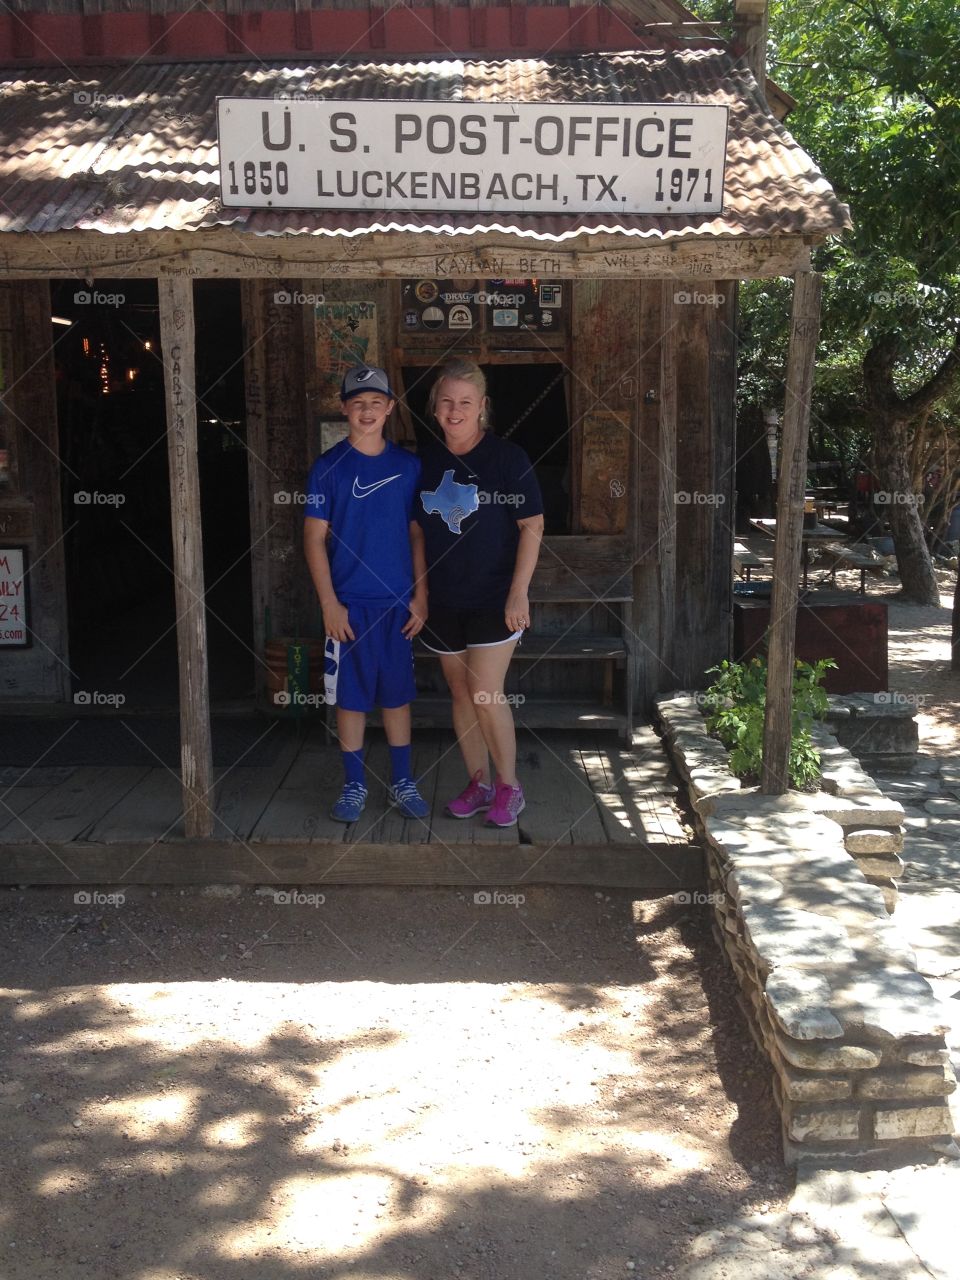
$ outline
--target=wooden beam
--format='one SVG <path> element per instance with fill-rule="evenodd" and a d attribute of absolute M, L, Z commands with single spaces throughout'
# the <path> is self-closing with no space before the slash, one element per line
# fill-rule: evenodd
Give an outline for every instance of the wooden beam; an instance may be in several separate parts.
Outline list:
<path fill-rule="evenodd" d="M 766 101 L 767 78 L 766 55 L 768 35 L 768 7 L 767 0 L 735 0 L 735 14 L 734 23 L 738 41 L 743 48 L 742 59 L 750 69 L 762 95 Z"/>
<path fill-rule="evenodd" d="M 187 837 L 209 837 L 213 832 L 212 751 L 207 661 L 207 646 L 201 518 L 197 448 L 197 424 L 195 382 L 195 326 L 192 279 L 179 276 L 159 279 L 159 309 L 166 407 L 180 696 L 181 776 L 184 812 L 184 830 Z"/>
<path fill-rule="evenodd" d="M 0 278 L 154 278 L 170 275 L 199 278 L 372 277 L 515 277 L 701 280 L 766 278 L 808 271 L 811 245 L 823 237 L 750 238 L 699 236 L 664 242 L 610 233 L 586 234 L 559 242 L 537 242 L 503 233 L 452 236 L 430 233 L 395 232 L 354 236 L 258 236 L 226 228 L 190 232 L 150 231 L 109 235 L 96 232 L 14 233 L 0 235 Z"/>
<path fill-rule="evenodd" d="M 814 272 L 796 276 L 794 283 L 777 505 L 777 518 L 774 557 L 761 790 L 765 794 L 784 794 L 789 785 L 789 760 L 792 732 L 792 694 L 795 647 L 795 634 L 802 547 L 802 529 L 810 408 L 816 348 L 819 334 L 822 276 Z"/>
<path fill-rule="evenodd" d="M 293 885 L 466 885 L 474 888 L 563 884 L 618 887 L 673 894 L 679 890 L 703 888 L 705 878 L 702 848 L 694 845 L 663 842 L 625 845 L 543 843 L 470 845 L 468 860 L 440 841 L 414 844 L 333 843 L 286 840 L 245 842 L 218 840 L 123 841 L 118 843 L 66 842 L 50 849 L 36 843 L 0 843 L 0 884 L 132 885 L 139 884 L 235 883 Z"/>

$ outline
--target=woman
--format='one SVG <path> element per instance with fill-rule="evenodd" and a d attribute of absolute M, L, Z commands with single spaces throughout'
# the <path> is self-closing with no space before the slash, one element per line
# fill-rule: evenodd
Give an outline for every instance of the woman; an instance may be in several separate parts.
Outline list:
<path fill-rule="evenodd" d="M 469 781 L 462 793 L 448 804 L 446 813 L 461 819 L 488 810 L 487 825 L 511 826 L 526 804 L 516 773 L 516 741 L 512 712 L 504 694 L 505 677 L 516 645 L 530 621 L 528 589 L 537 561 L 543 529 L 543 506 L 532 463 L 521 448 L 486 431 L 489 408 L 483 371 L 471 361 L 456 358 L 442 367 L 427 404 L 443 433 L 443 442 L 430 445 L 423 453 L 418 517 L 424 532 L 428 576 L 429 618 L 420 636 L 427 647 L 438 654 L 453 699 L 453 722 Z M 491 782 L 490 756 L 496 771 Z"/>

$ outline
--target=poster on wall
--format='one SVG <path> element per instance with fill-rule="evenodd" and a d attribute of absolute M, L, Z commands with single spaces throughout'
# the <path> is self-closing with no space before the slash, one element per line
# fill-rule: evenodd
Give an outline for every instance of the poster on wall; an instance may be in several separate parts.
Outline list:
<path fill-rule="evenodd" d="M 401 325 L 404 333 L 427 336 L 476 330 L 481 331 L 512 329 L 542 332 L 560 331 L 565 323 L 563 282 L 524 278 L 520 279 L 458 280 L 442 279 L 402 280 L 401 299 Z"/>
<path fill-rule="evenodd" d="M 26 557 L 25 548 L 0 548 L 0 647 L 29 647 L 30 641 L 26 584 Z"/>
<path fill-rule="evenodd" d="M 345 301 L 322 302 L 315 307 L 317 347 L 318 411 L 323 416 L 340 414 L 340 389 L 343 378 L 348 369 L 359 364 L 380 365 L 376 302 L 369 301 Z"/>
<path fill-rule="evenodd" d="M 404 332 L 424 334 L 451 332 L 468 332 L 478 327 L 480 305 L 477 300 L 478 282 L 446 279 L 411 279 L 401 281 L 401 325 Z"/>

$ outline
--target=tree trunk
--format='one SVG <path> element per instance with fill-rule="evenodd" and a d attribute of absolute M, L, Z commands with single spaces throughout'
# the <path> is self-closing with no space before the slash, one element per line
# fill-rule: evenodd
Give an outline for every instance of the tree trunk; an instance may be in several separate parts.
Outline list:
<path fill-rule="evenodd" d="M 952 616 L 951 670 L 960 671 L 960 568 L 959 566 L 955 588 Z"/>
<path fill-rule="evenodd" d="M 895 419 L 882 425 L 875 434 L 875 454 L 880 486 L 875 498 L 878 510 L 883 512 L 889 521 L 897 558 L 903 598 L 913 603 L 939 605 L 940 597 L 931 557 L 926 544 L 920 510 L 922 495 L 914 494 L 910 469 L 910 442 L 909 423 Z"/>

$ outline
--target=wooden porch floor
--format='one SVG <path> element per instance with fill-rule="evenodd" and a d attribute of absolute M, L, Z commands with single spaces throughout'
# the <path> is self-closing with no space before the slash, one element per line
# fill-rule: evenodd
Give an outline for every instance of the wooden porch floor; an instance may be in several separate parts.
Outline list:
<path fill-rule="evenodd" d="M 319 729 L 299 737 L 291 725 L 277 723 L 284 743 L 272 765 L 218 770 L 212 801 L 216 816 L 215 835 L 206 841 L 183 838 L 180 777 L 167 767 L 73 767 L 0 770 L 0 884 L 210 883 L 337 884 L 345 883 L 506 885 L 541 883 L 589 884 L 673 891 L 703 884 L 702 854 L 686 837 L 674 799 L 677 783 L 659 740 L 649 728 L 638 729 L 630 751 L 613 735 L 569 730 L 519 733 L 519 766 L 528 804 L 516 828 L 485 828 L 482 817 L 462 822 L 443 815 L 444 804 L 464 786 L 463 763 L 450 732 L 416 733 L 413 765 L 433 814 L 426 821 L 403 820 L 386 803 L 384 780 L 389 778 L 387 747 L 380 733 L 372 733 L 367 767 L 370 798 L 361 820 L 347 828 L 327 816 L 342 783 L 339 753 Z"/>

